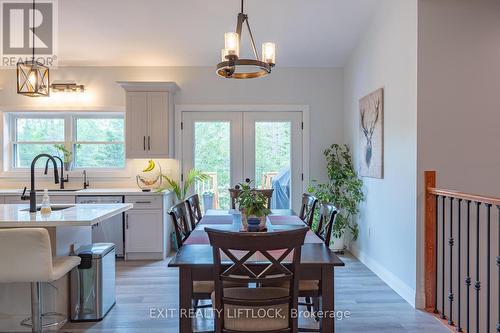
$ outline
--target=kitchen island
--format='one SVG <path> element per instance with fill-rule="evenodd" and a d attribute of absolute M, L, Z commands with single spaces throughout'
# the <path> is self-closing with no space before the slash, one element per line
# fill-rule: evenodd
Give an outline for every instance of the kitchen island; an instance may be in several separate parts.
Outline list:
<path fill-rule="evenodd" d="M 52 205 L 52 214 L 43 215 L 39 212 L 29 213 L 29 204 L 16 204 L 0 205 L 0 228 L 44 228 L 48 230 L 51 242 L 53 256 L 65 256 L 69 254 L 80 246 L 92 243 L 92 227 L 98 223 L 105 223 L 110 218 L 133 208 L 133 204 L 129 203 L 122 204 L 76 204 Z M 30 316 L 30 286 L 26 283 L 11 283 L 7 284 L 0 284 L 0 332 L 8 332 L 31 331 L 19 325 L 22 319 Z M 55 311 L 67 315 L 69 306 L 69 276 L 67 275 L 51 284 L 44 284 L 42 288 L 43 312 L 49 312 Z M 7 268 L 9 263 L 2 263 Z"/>

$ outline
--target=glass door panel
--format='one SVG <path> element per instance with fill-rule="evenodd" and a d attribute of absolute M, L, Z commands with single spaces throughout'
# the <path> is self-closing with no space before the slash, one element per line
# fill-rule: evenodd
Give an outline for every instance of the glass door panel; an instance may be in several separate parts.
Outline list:
<path fill-rule="evenodd" d="M 230 122 L 194 122 L 194 168 L 208 175 L 209 179 L 205 181 L 198 181 L 195 185 L 195 192 L 199 194 L 201 201 L 211 200 L 213 204 L 213 208 L 230 209 L 230 203 L 229 194 L 227 190 L 230 186 L 230 161 L 231 157 L 230 150 Z"/>
<path fill-rule="evenodd" d="M 274 189 L 271 205 L 272 209 L 289 209 L 291 197 L 290 194 L 291 180 L 290 176 L 291 160 L 291 122 L 263 122 L 257 121 L 255 124 L 255 182 L 257 188 L 266 189 Z"/>
<path fill-rule="evenodd" d="M 209 175 L 206 181 L 197 181 L 189 193 L 197 193 L 200 197 L 200 202 L 203 210 L 210 209 L 230 209 L 230 202 L 228 189 L 242 180 L 242 152 L 241 144 L 242 136 L 241 131 L 242 115 L 238 112 L 183 112 L 182 117 L 183 125 L 182 142 L 183 148 L 182 153 L 183 164 L 182 171 L 185 180 L 192 168 Z"/>

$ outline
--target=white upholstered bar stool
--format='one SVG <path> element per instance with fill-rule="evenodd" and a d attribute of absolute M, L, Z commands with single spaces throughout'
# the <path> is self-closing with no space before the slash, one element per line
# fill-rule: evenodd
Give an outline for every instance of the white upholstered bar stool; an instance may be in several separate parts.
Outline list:
<path fill-rule="evenodd" d="M 52 257 L 51 245 L 48 230 L 40 228 L 18 228 L 16 229 L 0 229 L 0 267 L 6 268 L 0 270 L 0 283 L 31 283 L 31 318 L 24 320 L 21 324 L 32 328 L 32 332 L 42 332 L 43 328 L 54 326 L 54 323 L 43 324 L 42 320 L 41 283 L 46 282 L 52 282 L 61 278 L 69 272 L 81 262 L 79 256 Z M 56 315 L 53 312 L 49 315 Z"/>

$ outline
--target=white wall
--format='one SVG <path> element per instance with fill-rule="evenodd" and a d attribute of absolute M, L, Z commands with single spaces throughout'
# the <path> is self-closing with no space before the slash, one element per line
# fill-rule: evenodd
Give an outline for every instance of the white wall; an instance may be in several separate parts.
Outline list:
<path fill-rule="evenodd" d="M 423 246 L 423 174 L 424 170 L 436 170 L 438 186 L 444 188 L 479 194 L 500 196 L 500 178 L 498 174 L 500 167 L 500 105 L 499 101 L 500 81 L 500 2 L 496 0 L 419 0 L 418 79 L 418 167 L 419 218 L 420 224 L 418 242 Z M 423 253 L 419 253 L 419 274 L 421 283 L 419 287 L 419 297 L 423 300 Z M 491 235 L 495 238 L 497 225 L 493 222 Z"/>
<path fill-rule="evenodd" d="M 174 81 L 181 87 L 176 97 L 175 104 L 297 104 L 310 106 L 311 123 L 310 174 L 312 179 L 323 179 L 326 174 L 322 153 L 325 147 L 335 142 L 342 142 L 343 136 L 343 95 L 343 69 L 321 68 L 277 68 L 268 78 L 236 81 L 223 79 L 216 76 L 214 68 L 208 67 L 165 67 L 161 68 L 143 67 L 61 67 L 60 69 L 51 71 L 51 80 L 74 80 L 85 85 L 88 90 L 82 97 L 55 95 L 49 98 L 29 98 L 15 94 L 15 74 L 13 70 L 0 70 L 0 88 L 4 88 L 0 93 L 0 111 L 7 111 L 21 107 L 37 109 L 63 108 L 62 104 L 75 108 L 82 107 L 91 109 L 96 107 L 115 109 L 124 108 L 125 100 L 123 90 L 114 82 L 119 81 Z M 119 186 L 132 186 L 136 183 L 131 179 L 127 182 L 120 180 Z M 8 187 L 15 187 L 21 184 L 9 182 Z M 5 180 L 0 180 L 0 187 L 7 186 Z"/>
<path fill-rule="evenodd" d="M 345 81 L 344 101 L 345 105 L 345 140 L 353 149 L 355 165 L 359 166 L 359 111 L 358 103 L 360 98 L 382 86 L 385 90 L 384 134 L 385 138 L 384 179 L 363 178 L 366 198 L 359 215 L 360 234 L 357 242 L 352 243 L 352 252 L 412 305 L 415 301 L 416 275 L 416 190 L 417 80 L 417 0 L 381 0 L 371 23 L 352 54 L 344 73 Z"/>

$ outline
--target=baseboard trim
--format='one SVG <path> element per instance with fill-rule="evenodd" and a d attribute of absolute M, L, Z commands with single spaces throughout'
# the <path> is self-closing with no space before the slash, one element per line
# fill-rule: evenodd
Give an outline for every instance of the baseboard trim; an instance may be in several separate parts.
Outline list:
<path fill-rule="evenodd" d="M 361 262 L 380 278 L 392 289 L 398 294 L 413 307 L 415 307 L 415 303 L 416 291 L 405 283 L 391 272 L 386 269 L 376 261 L 362 251 L 353 246 L 352 245 L 350 250 L 353 255 Z"/>

